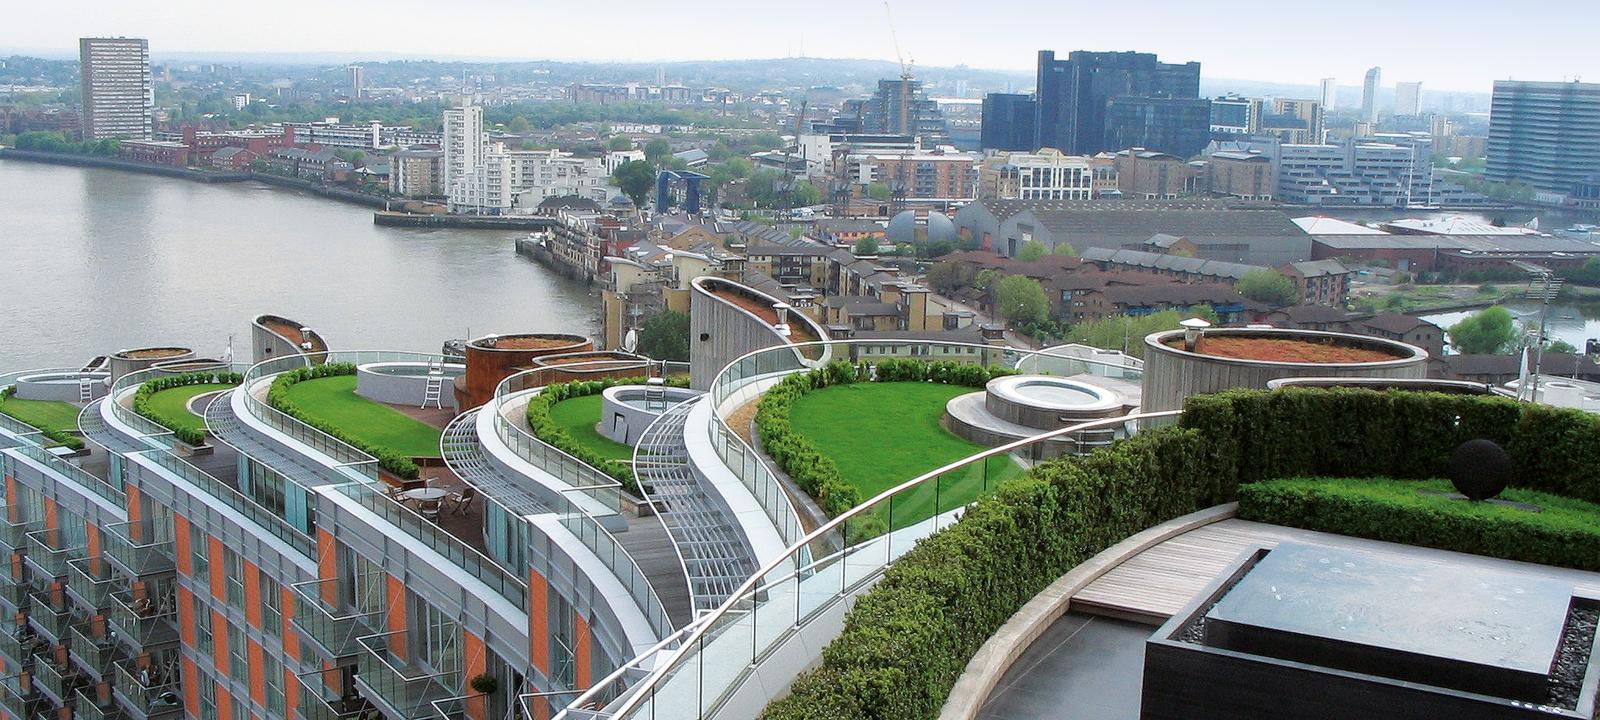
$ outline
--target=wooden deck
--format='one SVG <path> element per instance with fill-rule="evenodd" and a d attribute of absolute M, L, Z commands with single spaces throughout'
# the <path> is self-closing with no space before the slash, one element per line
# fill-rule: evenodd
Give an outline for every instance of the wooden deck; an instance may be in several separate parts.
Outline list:
<path fill-rule="evenodd" d="M 1219 574 L 1242 554 L 1259 547 L 1272 547 L 1285 540 L 1322 545 L 1338 545 L 1366 551 L 1405 553 L 1408 557 L 1490 567 L 1500 570 L 1524 570 L 1569 581 L 1582 590 L 1600 593 L 1600 574 L 1507 561 L 1479 556 L 1393 544 L 1234 519 L 1228 519 L 1198 528 L 1160 543 L 1113 568 L 1072 596 L 1071 610 L 1159 625 L 1181 610 Z"/>

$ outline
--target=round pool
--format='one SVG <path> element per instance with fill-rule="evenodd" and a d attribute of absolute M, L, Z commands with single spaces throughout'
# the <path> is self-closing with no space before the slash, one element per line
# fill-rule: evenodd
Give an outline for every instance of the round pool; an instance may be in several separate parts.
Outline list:
<path fill-rule="evenodd" d="M 83 372 L 75 371 L 51 371 L 21 376 L 15 379 L 15 397 L 22 400 L 30 400 L 79 402 L 82 398 L 82 381 L 88 381 L 91 393 L 91 399 L 100 397 L 106 394 L 109 388 L 106 380 L 110 377 L 110 372 L 100 371 Z"/>
<path fill-rule="evenodd" d="M 426 397 L 431 367 L 429 363 L 418 361 L 395 361 L 363 364 L 357 367 L 357 394 L 368 399 L 383 403 L 421 407 Z M 440 394 L 441 405 L 450 408 L 456 408 L 452 380 L 465 372 L 465 366 L 457 363 L 442 364 L 444 379 Z"/>
<path fill-rule="evenodd" d="M 644 385 L 620 385 L 605 389 L 602 393 L 601 411 L 597 429 L 604 436 L 617 442 L 629 445 L 634 445 L 648 425 L 667 409 L 702 394 L 689 388 L 663 387 L 660 401 L 648 398 L 649 388 Z"/>
<path fill-rule="evenodd" d="M 1120 395 L 1108 389 L 1082 382 L 1052 376 L 1019 375 L 997 378 L 986 385 L 985 407 L 994 416 L 1012 423 L 1043 429 L 1053 429 L 1069 422 L 1089 420 L 1123 414 L 1124 406 Z"/>

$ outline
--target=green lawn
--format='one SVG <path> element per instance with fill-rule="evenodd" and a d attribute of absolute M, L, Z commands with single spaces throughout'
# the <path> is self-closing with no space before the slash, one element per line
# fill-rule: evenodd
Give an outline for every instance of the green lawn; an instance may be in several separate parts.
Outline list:
<path fill-rule="evenodd" d="M 891 383 L 856 383 L 815 390 L 796 400 L 790 413 L 793 429 L 808 436 L 835 463 L 844 479 L 858 488 L 864 501 L 895 485 L 986 449 L 946 431 L 939 423 L 948 400 L 975 390 L 971 388 L 931 383 L 895 382 Z M 1022 469 L 1007 456 L 1001 456 L 951 474 L 917 491 L 895 496 L 891 526 L 898 528 L 929 517 L 936 502 L 942 512 L 971 501 L 1003 480 L 1019 475 Z M 882 513 L 889 520 L 887 506 Z"/>
<path fill-rule="evenodd" d="M 183 429 L 206 430 L 203 418 L 190 412 L 187 406 L 191 399 L 201 394 L 228 389 L 235 386 L 222 383 L 212 383 L 183 386 L 156 392 L 148 397 L 145 407 L 154 417 L 155 421 L 173 430 Z"/>
<path fill-rule="evenodd" d="M 78 430 L 77 418 L 81 409 L 70 403 L 57 401 L 23 400 L 13 396 L 0 400 L 0 412 L 41 430 L 57 430 L 67 432 L 74 432 Z"/>
<path fill-rule="evenodd" d="M 614 441 L 600 434 L 595 428 L 601 413 L 602 398 L 600 394 L 569 398 L 550 407 L 551 419 L 576 442 L 591 449 L 606 458 L 627 461 L 632 461 L 633 448 Z"/>
<path fill-rule="evenodd" d="M 387 448 L 399 454 L 415 457 L 438 457 L 441 431 L 388 406 L 359 396 L 355 393 L 356 375 L 344 375 L 301 381 L 288 388 L 286 396 L 311 418 L 338 427 L 344 432 L 374 446 Z"/>

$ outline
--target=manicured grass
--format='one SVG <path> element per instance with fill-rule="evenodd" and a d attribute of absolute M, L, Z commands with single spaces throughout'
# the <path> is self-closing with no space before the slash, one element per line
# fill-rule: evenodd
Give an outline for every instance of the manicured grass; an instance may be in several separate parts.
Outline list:
<path fill-rule="evenodd" d="M 1455 491 L 1449 482 L 1440 480 L 1415 481 L 1378 478 L 1296 478 L 1240 485 L 1240 518 L 1413 545 L 1589 570 L 1600 570 L 1600 559 L 1592 550 L 1600 544 L 1600 505 L 1546 493 L 1512 488 L 1501 492 L 1500 499 L 1539 507 L 1539 511 L 1491 502 L 1470 502 L 1449 495 Z"/>
<path fill-rule="evenodd" d="M 304 413 L 316 420 L 339 428 L 348 435 L 375 446 L 387 448 L 403 455 L 415 457 L 438 457 L 441 430 L 410 417 L 395 409 L 359 396 L 355 393 L 356 375 L 343 375 L 301 381 L 289 387 L 285 393 Z"/>
<path fill-rule="evenodd" d="M 160 391 L 150 395 L 146 402 L 146 407 L 150 414 L 155 415 L 154 420 L 162 425 L 174 430 L 184 429 L 205 430 L 205 424 L 203 418 L 189 411 L 187 406 L 190 400 L 197 396 L 205 393 L 228 389 L 235 386 L 223 383 L 208 383 L 183 386 Z"/>
<path fill-rule="evenodd" d="M 67 402 L 57 401 L 23 400 L 12 396 L 0 400 L 0 412 L 41 430 L 55 430 L 67 432 L 74 432 L 78 430 L 77 420 L 80 410 L 77 406 Z"/>
<path fill-rule="evenodd" d="M 844 480 L 858 488 L 863 502 L 887 489 L 922 474 L 987 449 L 946 431 L 940 424 L 946 403 L 956 396 L 972 392 L 975 388 L 923 382 L 867 382 L 832 386 L 812 391 L 795 401 L 789 415 L 794 429 L 811 439 L 824 454 L 833 460 Z M 936 501 L 940 511 L 947 511 L 975 499 L 1001 481 L 1021 474 L 1021 467 L 1004 455 L 940 478 L 937 490 L 931 482 L 920 490 L 895 497 L 891 527 L 898 528 L 930 516 Z M 882 515 L 889 520 L 887 506 Z"/>
<path fill-rule="evenodd" d="M 600 417 L 602 397 L 599 393 L 565 400 L 550 407 L 551 418 L 574 441 L 609 459 L 632 461 L 634 448 L 614 441 L 600 434 L 595 428 Z"/>

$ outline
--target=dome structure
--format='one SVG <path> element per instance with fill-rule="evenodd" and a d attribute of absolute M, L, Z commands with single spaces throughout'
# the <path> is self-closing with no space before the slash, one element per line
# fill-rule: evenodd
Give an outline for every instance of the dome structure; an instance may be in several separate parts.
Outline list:
<path fill-rule="evenodd" d="M 918 223 L 915 211 L 905 210 L 895 215 L 888 224 L 887 233 L 888 239 L 892 244 L 918 243 L 917 233 Z M 959 235 L 955 226 L 948 216 L 931 210 L 927 215 L 925 238 L 920 242 L 956 242 Z"/>

